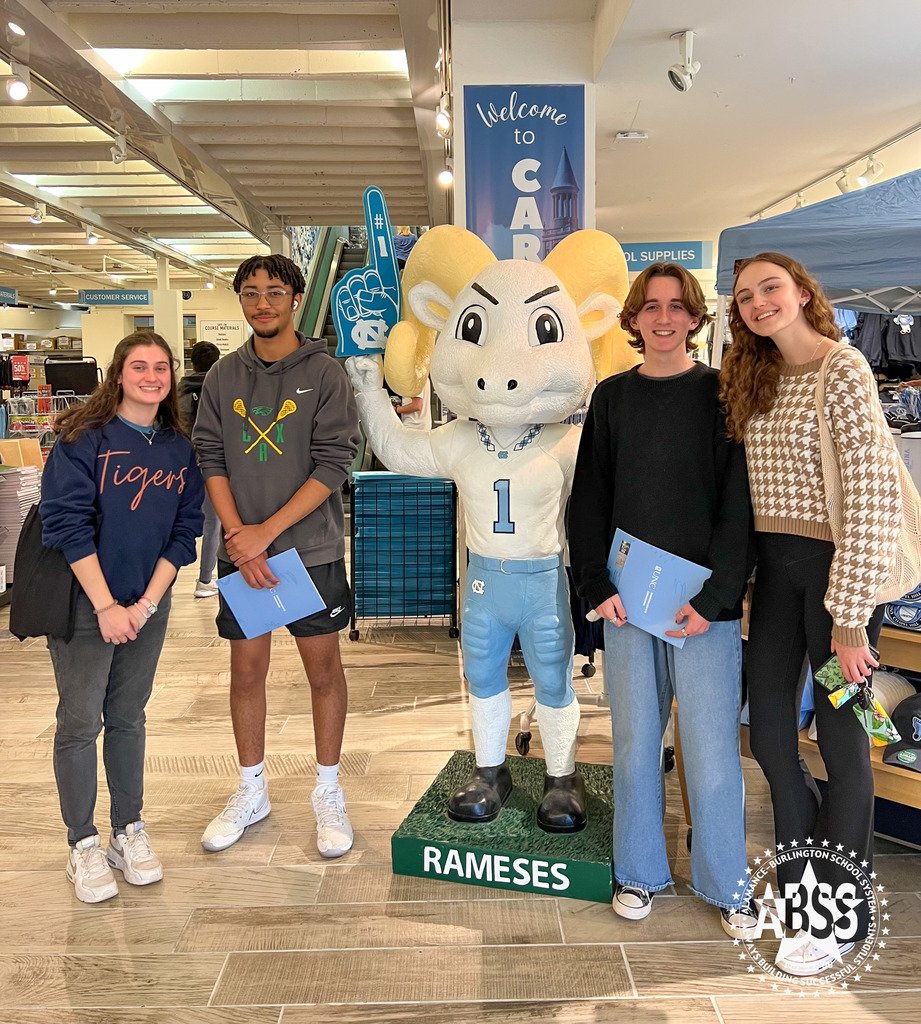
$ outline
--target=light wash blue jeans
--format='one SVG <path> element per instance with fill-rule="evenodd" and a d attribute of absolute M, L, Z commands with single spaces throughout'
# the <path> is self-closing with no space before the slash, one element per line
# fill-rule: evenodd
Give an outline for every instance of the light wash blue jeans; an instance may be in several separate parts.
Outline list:
<path fill-rule="evenodd" d="M 730 910 L 740 905 L 746 866 L 744 790 L 739 751 L 739 724 L 741 689 L 741 642 L 739 621 L 712 623 L 707 633 L 689 638 L 681 650 L 629 624 L 617 628 L 605 622 L 604 676 L 612 715 L 614 815 L 613 840 L 614 875 L 618 884 L 637 886 L 654 893 L 672 884 L 663 833 L 664 781 L 662 770 L 662 739 L 669 718 L 673 696 L 678 698 L 683 759 L 693 826 L 691 857 L 692 890 L 710 904 Z"/>

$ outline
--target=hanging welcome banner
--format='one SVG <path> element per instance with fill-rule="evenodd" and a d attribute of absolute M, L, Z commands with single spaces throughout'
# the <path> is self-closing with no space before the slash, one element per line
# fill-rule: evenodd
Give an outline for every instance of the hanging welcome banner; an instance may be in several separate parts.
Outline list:
<path fill-rule="evenodd" d="M 585 97 L 583 85 L 522 85 L 514 86 L 465 86 L 464 91 L 466 227 L 479 236 L 499 258 L 542 260 L 563 237 L 584 227 L 585 153 Z"/>

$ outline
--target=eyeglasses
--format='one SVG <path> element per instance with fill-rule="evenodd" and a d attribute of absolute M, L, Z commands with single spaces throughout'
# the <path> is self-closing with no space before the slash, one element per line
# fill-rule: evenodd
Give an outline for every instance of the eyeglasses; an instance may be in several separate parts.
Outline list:
<path fill-rule="evenodd" d="M 283 304 L 286 297 L 292 295 L 292 292 L 278 288 L 271 288 L 264 291 L 248 288 L 239 291 L 239 296 L 241 303 L 248 305 L 257 304 L 261 297 L 265 297 L 271 305 L 279 305 Z"/>

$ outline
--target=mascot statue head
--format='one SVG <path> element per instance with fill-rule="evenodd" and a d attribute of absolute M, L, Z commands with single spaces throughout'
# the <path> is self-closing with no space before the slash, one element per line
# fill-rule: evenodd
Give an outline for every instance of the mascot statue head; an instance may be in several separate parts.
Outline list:
<path fill-rule="evenodd" d="M 435 392 L 452 412 L 494 427 L 560 422 L 584 404 L 596 379 L 633 366 L 639 359 L 616 320 L 627 289 L 627 267 L 621 248 L 612 237 L 598 230 L 581 230 L 562 240 L 542 263 L 517 260 L 497 261 L 486 245 L 469 231 L 452 226 L 441 226 L 424 233 L 410 255 L 402 278 L 405 318 L 392 329 L 385 353 L 385 375 L 392 389 L 403 395 L 420 394 L 430 373 Z"/>

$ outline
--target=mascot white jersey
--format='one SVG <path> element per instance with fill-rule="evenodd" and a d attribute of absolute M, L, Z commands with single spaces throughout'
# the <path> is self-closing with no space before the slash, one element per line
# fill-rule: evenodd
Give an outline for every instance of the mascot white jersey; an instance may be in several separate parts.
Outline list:
<path fill-rule="evenodd" d="M 453 478 L 462 499 L 470 558 L 462 607 L 462 650 L 470 697 L 477 767 L 471 779 L 449 799 L 448 814 L 457 820 L 476 823 L 495 819 L 513 788 L 505 759 L 512 710 L 507 675 L 509 653 L 516 633 L 535 687 L 538 721 L 547 764 L 544 796 L 536 812 L 539 826 L 549 832 L 577 832 L 586 825 L 584 787 L 574 765 L 579 712 L 572 686 L 573 634 L 565 573 L 563 520 L 578 448 L 579 428 L 560 424 L 589 398 L 597 367 L 601 377 L 638 361 L 615 324 L 628 279 L 623 253 L 612 237 L 596 231 L 579 231 L 563 240 L 544 262 L 497 261 L 479 239 L 462 229 L 446 226 L 426 232 L 415 247 L 403 275 L 403 290 L 412 313 L 392 330 L 385 356 L 388 383 L 400 394 L 418 394 L 431 367 L 432 385 L 444 404 L 462 418 L 427 433 L 405 429 L 389 405 L 378 360 L 361 356 L 347 361 L 366 435 L 378 456 L 395 473 Z"/>

